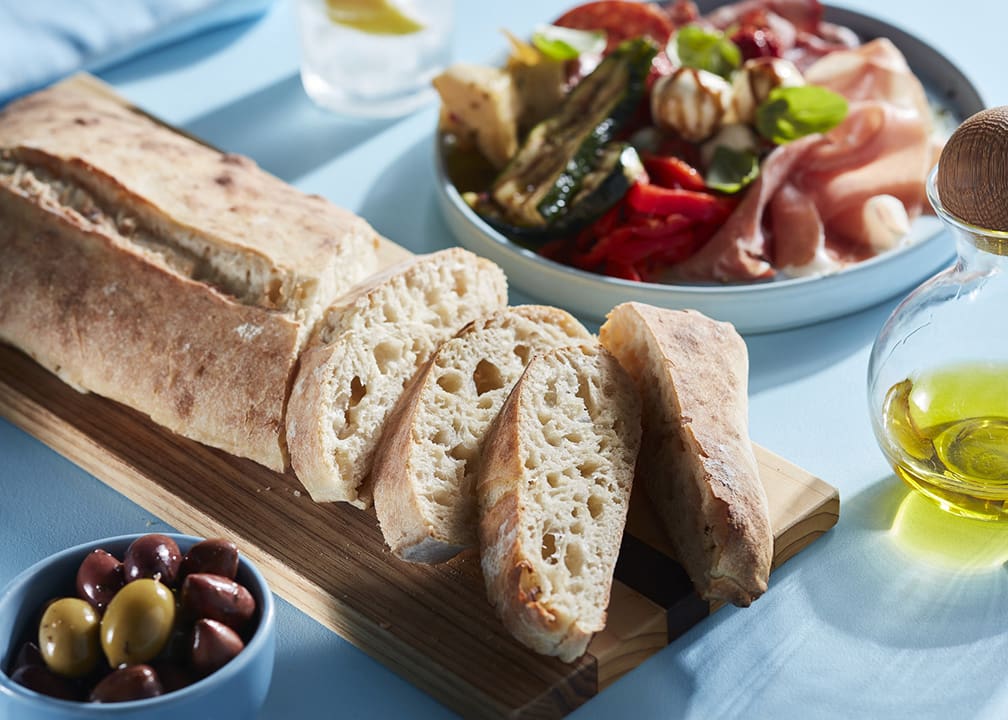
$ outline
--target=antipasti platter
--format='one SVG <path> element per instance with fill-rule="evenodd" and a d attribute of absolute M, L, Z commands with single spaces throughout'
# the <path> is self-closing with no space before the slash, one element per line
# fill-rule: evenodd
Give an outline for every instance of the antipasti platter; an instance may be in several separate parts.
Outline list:
<path fill-rule="evenodd" d="M 576 257 L 563 259 L 548 245 L 509 236 L 507 230 L 478 212 L 465 195 L 474 188 L 473 171 L 451 136 L 452 126 L 444 125 L 434 152 L 439 182 L 436 188 L 439 206 L 456 239 L 463 245 L 496 261 L 514 278 L 514 285 L 533 297 L 558 304 L 600 321 L 614 304 L 630 299 L 673 308 L 694 308 L 731 322 L 743 333 L 770 332 L 814 323 L 862 310 L 909 289 L 952 261 L 954 244 L 922 200 L 917 201 L 922 210 L 894 246 L 853 263 L 814 263 L 803 269 L 792 268 L 759 277 L 697 278 L 672 277 L 661 280 L 661 263 L 650 276 L 622 270 L 605 270 L 603 266 L 588 267 Z M 938 50 L 897 27 L 873 17 L 847 9 L 823 5 L 822 21 L 850 30 L 864 44 L 880 38 L 892 43 L 927 94 L 931 127 L 938 146 L 960 122 L 984 107 L 983 99 L 968 78 Z M 698 2 L 699 12 L 708 12 L 723 3 Z M 927 159 L 919 184 L 937 158 Z M 751 12 L 759 12 L 759 4 L 751 6 Z"/>

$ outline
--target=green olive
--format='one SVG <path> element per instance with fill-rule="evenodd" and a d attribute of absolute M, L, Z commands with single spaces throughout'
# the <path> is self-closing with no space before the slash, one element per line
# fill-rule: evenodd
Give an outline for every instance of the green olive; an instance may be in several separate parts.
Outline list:
<path fill-rule="evenodd" d="M 175 613 L 175 602 L 171 590 L 159 581 L 149 578 L 141 578 L 128 583 L 112 598 L 101 621 L 101 646 L 112 669 L 127 664 L 146 663 L 158 655 L 169 639 L 173 625 Z"/>
<path fill-rule="evenodd" d="M 79 677 L 90 673 L 95 667 L 99 659 L 99 617 L 94 608 L 87 602 L 77 598 L 67 597 L 54 601 L 44 612 L 39 626 L 38 643 L 44 662 L 53 672 L 66 677 Z"/>

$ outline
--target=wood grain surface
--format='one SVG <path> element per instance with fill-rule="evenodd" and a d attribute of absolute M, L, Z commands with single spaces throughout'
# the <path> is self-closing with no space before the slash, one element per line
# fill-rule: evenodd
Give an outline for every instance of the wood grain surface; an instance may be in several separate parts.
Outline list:
<path fill-rule="evenodd" d="M 273 591 L 466 717 L 563 717 L 714 611 L 694 593 L 686 575 L 674 560 L 651 508 L 642 496 L 634 494 L 604 631 L 594 637 L 587 655 L 571 665 L 536 654 L 511 639 L 487 602 L 477 555 L 469 552 L 437 567 L 400 562 L 386 548 L 374 514 L 345 504 L 314 504 L 290 471 L 284 475 L 176 435 L 152 423 L 145 415 L 101 397 L 78 393 L 14 348 L 0 344 L 0 414 L 113 488 L 182 531 L 197 535 L 230 537 L 263 572 Z M 770 452 L 757 447 L 761 476 L 768 494 L 775 537 L 775 568 L 836 524 L 840 504 L 836 489 Z M 382 249 L 384 261 L 391 264 L 409 253 L 387 240 Z M 85 75 L 69 80 L 109 97 L 108 87 Z M 758 602 L 774 602 L 772 590 Z"/>

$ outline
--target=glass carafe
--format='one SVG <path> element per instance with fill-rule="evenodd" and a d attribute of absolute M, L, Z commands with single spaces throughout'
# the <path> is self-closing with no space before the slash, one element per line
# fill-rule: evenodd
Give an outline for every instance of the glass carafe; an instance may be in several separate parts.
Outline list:
<path fill-rule="evenodd" d="M 899 477 L 950 512 L 976 518 L 1008 521 L 1008 232 L 973 226 L 952 214 L 939 198 L 936 168 L 927 181 L 928 198 L 944 224 L 955 235 L 958 257 L 954 265 L 923 283 L 896 308 L 879 333 L 872 350 L 868 370 L 869 405 L 874 431 L 880 446 Z"/>

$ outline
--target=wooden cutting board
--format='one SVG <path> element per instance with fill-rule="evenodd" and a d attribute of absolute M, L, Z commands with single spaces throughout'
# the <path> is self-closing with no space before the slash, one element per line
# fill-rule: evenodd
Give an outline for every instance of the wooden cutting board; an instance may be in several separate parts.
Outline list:
<path fill-rule="evenodd" d="M 439 566 L 414 565 L 397 560 L 385 546 L 374 514 L 345 504 L 314 504 L 291 473 L 282 475 L 170 433 L 137 412 L 106 399 L 77 393 L 17 350 L 0 343 L 0 414 L 118 491 L 182 531 L 198 535 L 230 537 L 260 567 L 275 592 L 466 717 L 562 717 L 715 610 L 697 597 L 682 569 L 674 561 L 651 509 L 643 497 L 634 496 L 609 608 L 607 628 L 593 639 L 587 655 L 571 665 L 535 654 L 510 638 L 486 600 L 478 557 L 471 552 Z M 839 514 L 838 490 L 770 452 L 757 447 L 761 476 L 768 494 L 775 537 L 775 568 L 834 526 Z M 70 80 L 108 96 L 109 88 L 86 76 Z M 388 262 L 403 256 L 407 251 L 389 242 L 385 249 Z M 774 602 L 772 589 L 759 603 Z"/>

